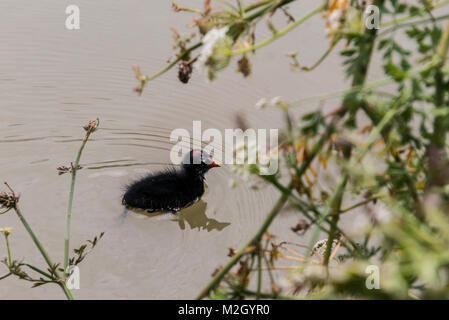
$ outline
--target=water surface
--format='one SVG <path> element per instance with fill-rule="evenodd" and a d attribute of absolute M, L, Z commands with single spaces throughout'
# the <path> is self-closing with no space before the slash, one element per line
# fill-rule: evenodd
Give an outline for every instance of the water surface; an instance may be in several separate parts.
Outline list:
<path fill-rule="evenodd" d="M 285 52 L 298 49 L 302 62 L 312 65 L 328 45 L 322 19 L 315 17 L 287 37 L 258 52 L 255 62 L 256 68 L 247 80 L 235 72 L 235 62 L 211 84 L 195 71 L 188 86 L 178 82 L 175 69 L 149 84 L 140 98 L 131 90 L 137 85 L 130 65 L 137 64 L 147 73 L 157 72 L 172 54 L 171 25 L 182 31 L 191 23 L 191 15 L 171 12 L 169 1 L 75 1 L 81 11 L 81 30 L 75 31 L 65 30 L 65 7 L 75 2 L 50 0 L 44 1 L 21 1 L 3 0 L 0 4 L 0 178 L 7 181 L 21 194 L 20 207 L 54 261 L 62 261 L 65 213 L 70 179 L 69 175 L 57 176 L 56 167 L 73 162 L 84 132 L 81 127 L 91 119 L 100 118 L 100 130 L 93 135 L 84 152 L 77 181 L 72 223 L 72 249 L 104 231 L 105 237 L 81 265 L 81 289 L 74 291 L 75 297 L 85 299 L 133 299 L 192 298 L 208 280 L 215 267 L 226 262 L 227 247 L 241 247 L 255 231 L 277 196 L 270 187 L 255 191 L 242 181 L 234 188 L 229 188 L 229 180 L 235 177 L 228 166 L 212 170 L 207 176 L 208 188 L 201 202 L 176 216 L 162 215 L 152 217 L 131 212 L 123 224 L 117 222 L 123 209 L 120 200 L 124 185 L 151 170 L 158 170 L 169 163 L 170 133 L 175 128 L 191 129 L 193 120 L 201 120 L 204 128 L 233 128 L 238 111 L 250 126 L 260 128 L 277 128 L 282 126 L 282 117 L 275 111 L 256 111 L 253 106 L 262 97 L 282 96 L 287 99 L 296 99 L 342 88 L 346 85 L 341 76 L 338 55 L 333 55 L 312 74 L 290 72 Z M 14 230 L 11 238 L 13 256 L 44 267 L 44 262 L 21 224 L 13 213 L 0 217 L 0 226 L 12 226 Z M 51 285 L 30 289 L 29 283 L 9 278 L 0 282 L 0 299 L 27 298 L 38 299 L 65 298 L 59 288 Z M 282 240 L 304 241 L 289 229 L 297 222 L 298 216 L 284 214 L 277 219 L 270 230 L 280 235 Z M 298 16 L 316 6 L 317 1 L 302 1 L 291 6 L 291 12 Z M 318 106 L 314 103 L 301 107 L 295 113 L 302 113 Z M 269 36 L 269 32 L 261 30 L 258 35 L 259 40 Z M 0 251 L 3 256 L 5 246 L 1 243 Z M 278 24 L 285 23 L 285 18 L 281 17 Z M 200 5 L 203 1 L 188 1 Z"/>

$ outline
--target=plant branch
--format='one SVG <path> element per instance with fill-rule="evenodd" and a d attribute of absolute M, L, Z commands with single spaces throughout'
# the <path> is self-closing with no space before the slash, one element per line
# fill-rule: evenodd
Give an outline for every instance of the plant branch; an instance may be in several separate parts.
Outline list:
<path fill-rule="evenodd" d="M 31 228 L 26 220 L 17 204 L 15 204 L 14 209 L 17 215 L 27 231 L 38 249 L 46 262 L 50 269 L 54 268 L 55 265 L 38 239 Z M 63 290 L 66 296 L 69 300 L 73 300 L 74 298 L 71 292 L 67 287 L 62 276 L 61 276 L 57 270 L 55 270 L 55 274 L 58 278 L 59 282 L 58 282 Z"/>
<path fill-rule="evenodd" d="M 89 124 L 84 127 L 86 133 L 78 152 L 75 162 L 72 166 L 71 171 L 71 182 L 67 209 L 66 218 L 65 240 L 64 247 L 64 274 L 67 275 L 67 270 L 69 263 L 69 255 L 70 229 L 72 209 L 76 179 L 76 175 L 79 168 L 79 164 L 82 153 L 91 133 L 93 133 L 97 128 L 99 124 L 99 120 L 89 122 Z"/>
<path fill-rule="evenodd" d="M 268 214 L 263 223 L 256 233 L 249 242 L 232 257 L 228 262 L 210 281 L 195 299 L 201 299 L 205 297 L 219 284 L 222 279 L 229 271 L 240 259 L 244 255 L 254 250 L 254 246 L 256 246 L 261 239 L 264 234 L 267 230 L 273 220 L 281 210 L 288 199 L 289 193 L 282 193 L 280 197 L 274 205 Z M 288 187 L 288 189 L 291 193 L 292 186 L 291 183 Z"/>
<path fill-rule="evenodd" d="M 308 13 L 278 32 L 277 32 L 271 37 L 259 43 L 253 45 L 249 47 L 235 50 L 231 52 L 231 55 L 237 55 L 256 50 L 262 47 L 267 45 L 291 31 L 316 14 L 326 7 L 327 1 L 326 2 L 312 10 Z"/>

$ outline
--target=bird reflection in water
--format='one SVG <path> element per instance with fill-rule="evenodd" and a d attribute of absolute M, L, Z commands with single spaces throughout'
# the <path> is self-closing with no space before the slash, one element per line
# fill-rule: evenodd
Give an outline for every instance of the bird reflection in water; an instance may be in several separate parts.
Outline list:
<path fill-rule="evenodd" d="M 220 222 L 215 219 L 209 218 L 207 217 L 206 212 L 207 203 L 200 199 L 198 202 L 191 206 L 187 208 L 182 210 L 177 214 L 174 217 L 173 221 L 177 221 L 181 230 L 185 230 L 186 226 L 186 221 L 192 230 L 193 229 L 198 228 L 198 230 L 206 230 L 209 232 L 213 230 L 221 231 L 225 228 L 231 224 L 228 222 Z"/>
<path fill-rule="evenodd" d="M 152 218 L 155 217 L 160 217 L 162 216 L 169 217 L 171 221 L 177 222 L 181 230 L 186 230 L 186 221 L 190 228 L 191 229 L 206 230 L 209 232 L 213 230 L 221 231 L 225 228 L 230 225 L 230 222 L 220 222 L 215 219 L 207 217 L 206 213 L 207 203 L 202 200 L 200 200 L 192 205 L 174 214 L 165 212 L 149 213 L 144 210 L 131 208 L 125 210 L 121 217 L 121 222 L 123 223 L 126 216 L 126 212 L 129 210 L 135 213 L 147 216 Z"/>

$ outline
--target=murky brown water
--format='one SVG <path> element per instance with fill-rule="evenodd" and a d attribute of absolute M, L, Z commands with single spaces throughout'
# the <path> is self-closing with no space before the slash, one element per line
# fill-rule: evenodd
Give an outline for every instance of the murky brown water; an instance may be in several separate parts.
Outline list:
<path fill-rule="evenodd" d="M 257 191 L 242 183 L 232 190 L 227 182 L 234 176 L 228 166 L 212 170 L 207 176 L 208 188 L 201 202 L 176 216 L 169 215 L 153 217 L 130 213 L 123 225 L 117 222 L 123 209 L 120 202 L 123 186 L 143 173 L 160 168 L 169 163 L 170 133 L 175 128 L 191 129 L 193 120 L 201 120 L 204 128 L 234 128 L 236 111 L 241 112 L 252 127 L 275 128 L 282 126 L 282 119 L 276 111 L 255 111 L 253 106 L 260 97 L 282 96 L 289 100 L 344 88 L 338 55 L 334 54 L 319 68 L 310 74 L 291 73 L 284 52 L 297 49 L 304 64 L 312 64 L 327 47 L 322 19 L 316 17 L 302 26 L 302 31 L 294 33 L 257 53 L 254 73 L 246 80 L 234 72 L 234 65 L 220 75 L 211 85 L 195 72 L 189 85 L 178 82 L 175 69 L 148 85 L 141 98 L 131 91 L 136 84 L 130 65 L 137 64 L 147 73 L 154 73 L 164 66 L 172 51 L 171 26 L 177 26 L 180 31 L 191 22 L 191 16 L 172 13 L 168 1 L 32 1 L 2 0 L 0 8 L 0 179 L 8 181 L 21 195 L 22 210 L 54 260 L 62 261 L 65 214 L 70 176 L 57 176 L 56 167 L 69 164 L 74 159 L 84 133 L 81 126 L 98 116 L 101 121 L 101 128 L 87 145 L 81 163 L 84 168 L 78 175 L 72 222 L 72 248 L 104 231 L 105 237 L 81 266 L 81 289 L 73 291 L 76 297 L 86 299 L 131 298 L 135 299 L 192 298 L 207 281 L 215 268 L 226 261 L 227 247 L 241 247 L 254 232 L 278 194 L 267 188 Z M 13 226 L 11 238 L 13 257 L 44 266 L 44 262 L 21 224 L 13 214 L 0 216 L 0 226 Z M 60 288 L 50 285 L 29 290 L 29 283 L 9 278 L 0 282 L 0 299 L 25 298 L 37 299 L 64 298 Z M 297 216 L 283 215 L 276 220 L 271 230 L 287 240 L 302 241 L 288 229 L 296 222 Z M 75 3 L 81 7 L 81 31 L 67 31 L 64 26 L 66 6 Z M 299 16 L 316 6 L 317 1 L 308 0 L 291 6 L 292 12 Z M 4 255 L 4 245 L 1 241 L 0 256 Z M 261 31 L 259 40 L 270 34 Z"/>

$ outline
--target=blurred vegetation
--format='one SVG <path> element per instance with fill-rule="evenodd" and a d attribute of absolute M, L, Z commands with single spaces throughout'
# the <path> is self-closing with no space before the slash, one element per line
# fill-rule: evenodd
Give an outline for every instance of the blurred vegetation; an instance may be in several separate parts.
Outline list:
<path fill-rule="evenodd" d="M 295 52 L 286 53 L 293 71 L 312 72 L 333 50 L 339 50 L 344 71 L 351 85 L 348 89 L 289 102 L 278 98 L 269 101 L 262 99 L 256 106 L 277 109 L 285 115 L 286 123 L 283 138 L 278 147 L 282 167 L 275 176 L 262 176 L 257 165 L 241 166 L 240 170 L 277 188 L 280 196 L 263 223 L 245 246 L 239 249 L 230 248 L 228 263 L 217 268 L 211 280 L 196 298 L 234 299 L 239 298 L 371 298 L 412 299 L 449 298 L 449 175 L 447 139 L 449 124 L 449 66 L 447 59 L 449 40 L 449 15 L 441 15 L 442 10 L 434 10 L 447 6 L 449 1 L 406 1 L 388 0 L 358 1 L 341 0 L 313 1 L 318 6 L 301 17 L 295 17 L 289 11 L 288 5 L 296 5 L 295 0 L 223 1 L 206 0 L 201 8 L 184 7 L 176 1 L 171 1 L 174 11 L 195 15 L 192 29 L 198 30 L 184 35 L 174 29 L 175 57 L 161 72 L 151 76 L 144 75 L 138 67 L 133 67 L 140 85 L 135 89 L 140 95 L 149 82 L 177 65 L 179 80 L 187 84 L 195 67 L 211 81 L 236 58 L 237 70 L 245 77 L 249 76 L 258 50 L 293 31 L 300 32 L 300 25 L 311 17 L 320 16 L 329 41 L 329 49 L 310 67 L 303 66 Z M 291 230 L 309 236 L 309 244 L 278 242 L 268 231 L 273 220 L 286 207 L 297 212 L 299 223 Z M 368 83 L 371 58 L 376 51 L 382 58 L 383 78 Z M 368 222 L 355 230 L 343 229 L 341 220 L 348 214 L 365 217 Z M 374 18 L 365 12 L 370 5 L 378 6 L 380 14 L 379 29 L 366 27 L 365 21 Z M 291 115 L 296 106 L 317 103 L 315 110 L 298 118 Z M 272 34 L 268 39 L 256 42 L 255 28 L 265 24 Z M 342 102 L 325 114 L 320 102 L 340 97 Z M 377 266 L 380 277 L 378 289 L 374 279 L 368 266 Z M 287 25 L 279 29 L 272 18 L 278 15 L 285 17 Z M 318 239 L 321 231 L 328 235 L 325 239 Z"/>

